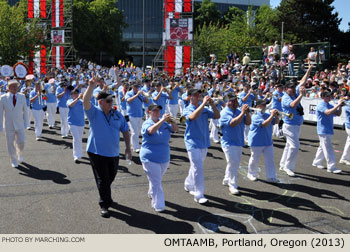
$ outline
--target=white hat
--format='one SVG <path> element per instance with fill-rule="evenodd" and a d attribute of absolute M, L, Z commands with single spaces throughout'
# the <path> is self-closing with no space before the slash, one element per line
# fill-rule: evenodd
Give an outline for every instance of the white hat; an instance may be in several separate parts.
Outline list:
<path fill-rule="evenodd" d="M 14 79 L 8 81 L 8 86 L 15 84 L 16 84 L 17 86 L 21 84 L 16 80 Z"/>
<path fill-rule="evenodd" d="M 36 77 L 32 74 L 30 74 L 25 77 L 26 81 L 28 80 L 32 80 Z"/>

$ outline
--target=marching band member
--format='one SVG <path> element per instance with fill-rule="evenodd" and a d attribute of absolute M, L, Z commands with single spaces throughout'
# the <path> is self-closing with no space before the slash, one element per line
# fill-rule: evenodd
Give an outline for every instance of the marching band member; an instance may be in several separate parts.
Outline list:
<path fill-rule="evenodd" d="M 317 150 L 316 155 L 313 161 L 312 166 L 322 169 L 326 167 L 322 166 L 322 160 L 326 159 L 327 165 L 327 171 L 333 173 L 339 173 L 342 171 L 336 168 L 336 160 L 334 150 L 332 145 L 333 125 L 333 116 L 340 116 L 342 112 L 343 101 L 339 100 L 337 105 L 334 106 L 329 103 L 332 98 L 332 93 L 328 91 L 325 92 L 321 93 L 321 98 L 323 101 L 319 103 L 316 108 L 317 124 L 317 133 L 319 137 L 320 144 Z"/>
<path fill-rule="evenodd" d="M 349 105 L 345 105 L 347 106 L 344 106 L 344 111 L 346 116 L 345 129 L 348 136 L 346 140 L 346 142 L 342 156 L 339 163 L 341 164 L 350 165 L 350 107 Z M 348 93 L 347 96 L 347 98 L 350 98 L 350 93 Z M 349 103 L 349 99 L 347 100 Z"/>
<path fill-rule="evenodd" d="M 154 103 L 161 106 L 162 108 L 161 112 L 161 116 L 165 113 L 165 109 L 167 101 L 168 100 L 173 98 L 172 93 L 167 89 L 159 82 L 156 82 L 155 86 L 155 90 L 152 94 L 152 99 Z"/>
<path fill-rule="evenodd" d="M 218 133 L 219 131 L 219 124 L 218 119 L 210 119 L 210 121 L 209 128 L 211 129 L 210 132 L 210 139 L 212 139 L 214 143 L 219 143 L 220 141 Z M 213 94 L 213 100 L 219 112 L 221 111 L 222 107 L 225 107 L 225 104 L 223 100 L 219 98 L 220 91 L 215 91 Z"/>
<path fill-rule="evenodd" d="M 132 90 L 126 93 L 125 99 L 127 102 L 127 114 L 129 117 L 129 125 L 131 133 L 131 145 L 133 149 L 136 153 L 139 153 L 140 149 L 139 140 L 139 135 L 141 130 L 142 124 L 143 111 L 142 108 L 143 103 L 147 103 L 148 102 L 148 98 L 143 96 L 143 91 L 139 90 L 139 84 L 135 81 L 132 86 Z"/>
<path fill-rule="evenodd" d="M 273 125 L 279 123 L 279 118 L 278 111 L 274 109 L 271 112 L 271 114 L 265 113 L 264 110 L 266 107 L 266 101 L 262 100 L 259 100 L 255 103 L 257 104 L 256 108 L 261 109 L 261 111 L 257 111 L 252 117 L 251 121 L 252 121 L 250 129 L 248 136 L 248 144 L 251 149 L 251 156 L 249 160 L 247 178 L 253 181 L 257 181 L 257 171 L 260 155 L 263 154 L 264 156 L 266 177 L 268 182 L 277 183 L 280 181 L 276 178 L 276 173 L 275 168 L 273 151 L 272 130 Z"/>
<path fill-rule="evenodd" d="M 151 97 L 151 92 L 152 94 L 153 88 L 151 87 L 151 83 L 149 79 L 145 79 L 143 80 L 144 82 L 144 86 L 140 89 L 147 95 L 145 96 Z M 147 103 L 143 103 L 143 106 L 146 111 L 147 111 L 149 105 L 152 104 L 151 99 L 148 99 L 150 100 Z M 146 119 L 148 119 L 149 115 L 150 114 L 146 113 L 145 114 Z"/>
<path fill-rule="evenodd" d="M 17 92 L 19 84 L 17 80 L 9 80 L 7 84 L 8 93 L 0 96 L 0 133 L 2 130 L 4 124 L 5 129 L 8 152 L 11 159 L 11 163 L 12 167 L 18 167 L 18 160 L 21 164 L 23 161 L 23 153 L 25 141 L 25 129 L 26 125 L 29 125 L 28 110 L 25 97 L 23 94 Z"/>
<path fill-rule="evenodd" d="M 247 84 L 247 83 L 243 85 L 243 91 L 239 94 L 238 99 L 239 97 L 239 105 L 242 106 L 247 103 L 249 107 L 252 107 L 253 103 L 256 99 L 252 88 L 250 88 L 250 84 Z M 247 125 L 246 124 L 244 132 L 244 136 L 245 142 L 248 142 L 248 140 L 249 126 Z"/>
<path fill-rule="evenodd" d="M 169 98 L 168 110 L 173 118 L 177 118 L 177 114 L 179 109 L 178 98 L 180 93 L 181 96 L 182 92 L 182 91 L 178 82 L 174 83 L 176 82 L 173 80 L 170 81 L 170 85 L 169 87 L 172 98 Z"/>
<path fill-rule="evenodd" d="M 100 208 L 100 215 L 105 218 L 110 217 L 108 209 L 113 202 L 111 195 L 111 185 L 115 178 L 119 164 L 120 142 L 120 132 L 122 132 L 126 147 L 125 152 L 126 157 L 131 160 L 132 156 L 130 145 L 130 138 L 128 125 L 125 119 L 120 112 L 112 109 L 112 96 L 102 90 L 97 97 L 98 103 L 98 107 L 91 103 L 91 98 L 93 90 L 97 84 L 97 80 L 94 76 L 89 82 L 89 86 L 83 96 L 83 104 L 84 110 L 88 118 L 90 125 L 89 135 L 86 149 L 89 156 L 100 198 L 99 202 Z"/>
<path fill-rule="evenodd" d="M 44 110 L 43 110 L 46 105 L 45 101 L 43 98 L 42 92 L 42 88 L 40 82 L 36 82 L 34 90 L 31 91 L 30 96 L 30 102 L 32 105 L 32 114 L 34 118 L 34 125 L 36 138 L 37 142 L 40 138 L 42 132 L 44 116 L 45 116 Z"/>
<path fill-rule="evenodd" d="M 280 111 L 282 111 L 282 107 L 281 103 L 283 95 L 284 95 L 283 90 L 283 84 L 279 84 L 276 86 L 276 90 L 272 93 L 272 104 L 271 108 Z M 273 127 L 273 135 L 279 137 L 283 137 L 282 124 L 283 126 L 283 120 L 281 119 L 279 124 L 275 124 Z"/>
<path fill-rule="evenodd" d="M 68 111 L 67 102 L 69 98 L 70 100 L 70 91 L 66 82 L 61 82 L 59 87 L 56 89 L 57 105 L 59 109 L 59 111 L 61 122 L 61 134 L 62 138 L 64 138 L 68 137 L 69 130 L 68 123 Z"/>
<path fill-rule="evenodd" d="M 140 152 L 140 158 L 144 170 L 149 181 L 149 188 L 148 195 L 152 200 L 152 206 L 156 212 L 160 212 L 164 210 L 165 204 L 164 195 L 162 185 L 162 178 L 169 166 L 170 160 L 170 149 L 169 142 L 171 133 L 178 131 L 178 127 L 176 123 L 171 120 L 170 114 L 164 114 L 160 119 L 160 112 L 162 107 L 152 103 L 148 108 L 149 117 L 143 124 L 141 132 L 142 136 L 142 144 Z M 170 123 L 166 122 L 170 119 Z"/>
<path fill-rule="evenodd" d="M 122 86 L 121 85 L 118 89 L 118 97 L 120 105 L 118 108 L 119 112 L 121 112 L 123 116 L 126 116 L 126 105 L 127 103 L 125 99 L 125 96 L 128 91 L 129 84 L 128 83 L 126 80 L 124 80 Z M 127 120 L 128 122 L 128 119 Z"/>
<path fill-rule="evenodd" d="M 221 145 L 224 152 L 227 163 L 225 174 L 222 184 L 229 186 L 229 191 L 233 194 L 239 194 L 237 180 L 238 170 L 241 158 L 242 152 L 242 146 L 244 146 L 244 125 L 250 125 L 251 121 L 251 117 L 249 112 L 249 108 L 247 104 L 243 105 L 240 110 L 239 107 L 237 96 L 232 93 L 228 93 L 228 99 L 227 106 L 221 111 L 220 115 L 219 124 L 221 128 L 222 132 Z"/>
<path fill-rule="evenodd" d="M 71 97 L 72 98 L 67 101 L 67 105 L 69 110 L 68 115 L 68 122 L 69 128 L 73 138 L 73 155 L 74 161 L 75 163 L 79 163 L 79 159 L 83 158 L 82 157 L 82 141 L 85 122 L 84 118 L 84 114 L 83 103 L 81 99 L 83 98 L 83 93 L 78 94 L 80 90 L 76 89 L 71 92 Z"/>
<path fill-rule="evenodd" d="M 200 97 L 200 90 L 196 89 L 191 89 L 187 92 L 190 99 L 190 105 L 187 106 L 184 111 L 184 115 L 186 118 L 186 127 L 184 139 L 190 162 L 190 167 L 188 175 L 185 181 L 184 189 L 194 195 L 194 201 L 198 203 L 203 204 L 208 201 L 204 196 L 204 184 L 203 163 L 207 154 L 207 150 L 210 145 L 208 119 L 212 118 L 216 119 L 220 118 L 220 114 L 211 98 L 209 96 L 205 96 L 202 103 L 199 103 Z M 213 110 L 212 112 L 204 106 L 209 103 Z"/>
<path fill-rule="evenodd" d="M 50 130 L 51 128 L 52 130 L 55 124 L 55 118 L 57 102 L 56 93 L 56 87 L 55 80 L 56 79 L 52 78 L 47 82 L 49 83 L 45 84 L 44 89 L 46 90 L 46 94 L 47 100 L 46 99 L 47 111 L 47 119 Z"/>
<path fill-rule="evenodd" d="M 29 76 L 26 76 L 25 84 L 24 85 L 21 89 L 20 92 L 25 95 L 26 100 L 28 109 L 27 108 L 28 118 L 27 125 L 25 125 L 26 130 L 27 129 L 30 129 L 30 125 L 31 117 L 32 113 L 30 107 L 30 99 L 29 97 L 30 93 L 33 89 L 32 85 L 32 81 L 31 76 L 35 77 L 32 75 L 28 77 L 30 78 L 26 78 Z"/>

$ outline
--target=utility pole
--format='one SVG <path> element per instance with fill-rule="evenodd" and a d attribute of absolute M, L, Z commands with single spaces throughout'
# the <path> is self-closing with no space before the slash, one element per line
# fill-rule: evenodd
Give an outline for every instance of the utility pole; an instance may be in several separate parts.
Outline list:
<path fill-rule="evenodd" d="M 142 66 L 144 72 L 145 70 L 145 0 L 143 0 L 143 47 L 142 62 Z"/>

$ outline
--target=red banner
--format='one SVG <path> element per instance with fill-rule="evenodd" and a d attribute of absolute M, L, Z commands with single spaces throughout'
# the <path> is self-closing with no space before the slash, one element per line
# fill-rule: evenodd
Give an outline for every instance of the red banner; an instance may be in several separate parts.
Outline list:
<path fill-rule="evenodd" d="M 34 0 L 28 0 L 28 18 L 34 18 Z"/>
<path fill-rule="evenodd" d="M 167 60 L 168 64 L 168 71 L 167 71 L 169 76 L 173 76 L 175 71 L 175 47 L 171 46 L 169 48 L 168 46 L 168 51 L 167 55 L 168 61 Z"/>
<path fill-rule="evenodd" d="M 40 8 L 41 18 L 46 18 L 46 0 L 40 0 Z"/>
<path fill-rule="evenodd" d="M 43 45 L 41 46 L 40 57 L 40 73 L 46 75 L 47 72 L 45 71 L 47 70 L 46 67 L 46 49 L 45 45 Z"/>
<path fill-rule="evenodd" d="M 183 49 L 183 71 L 186 72 L 186 69 L 190 67 L 191 55 L 191 47 L 189 46 L 184 46 Z"/>

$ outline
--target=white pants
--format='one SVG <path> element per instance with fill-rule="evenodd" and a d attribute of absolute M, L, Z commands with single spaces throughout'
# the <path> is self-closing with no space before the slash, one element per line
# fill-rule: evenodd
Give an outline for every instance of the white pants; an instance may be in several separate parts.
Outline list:
<path fill-rule="evenodd" d="M 173 118 L 177 118 L 178 108 L 179 107 L 178 104 L 168 104 L 168 108 L 170 113 Z"/>
<path fill-rule="evenodd" d="M 224 181 L 228 183 L 229 187 L 233 187 L 237 189 L 238 188 L 237 181 L 238 170 L 242 154 L 242 147 L 240 146 L 231 146 L 227 147 L 222 148 L 224 152 L 227 163 L 227 164 L 224 177 Z"/>
<path fill-rule="evenodd" d="M 69 125 L 69 128 L 73 138 L 73 157 L 78 159 L 82 158 L 82 140 L 83 136 L 84 126 L 81 126 Z"/>
<path fill-rule="evenodd" d="M 326 134 L 324 135 L 319 135 L 319 138 L 320 144 L 317 150 L 316 155 L 313 161 L 313 164 L 317 165 L 321 165 L 323 160 L 326 159 L 327 165 L 327 169 L 331 169 L 331 170 L 336 168 L 335 163 L 336 165 L 336 160 L 334 150 L 332 144 L 332 135 Z"/>
<path fill-rule="evenodd" d="M 69 110 L 70 109 L 66 108 L 59 107 L 59 110 L 61 122 L 61 135 L 65 137 L 68 136 L 69 131 L 68 122 L 68 114 Z"/>
<path fill-rule="evenodd" d="M 123 116 L 126 116 L 127 115 L 126 110 L 124 110 L 121 108 L 120 107 L 120 111 Z"/>
<path fill-rule="evenodd" d="M 279 125 L 278 124 L 274 124 L 276 125 L 273 125 L 273 134 L 271 135 L 278 137 L 284 136 L 283 135 L 283 131 L 279 129 Z"/>
<path fill-rule="evenodd" d="M 185 187 L 189 190 L 194 192 L 194 197 L 197 199 L 204 197 L 204 182 L 203 163 L 206 157 L 207 153 L 207 148 L 203 149 L 196 149 L 188 150 L 187 152 L 189 157 L 190 163 L 190 167 L 188 175 L 185 180 Z"/>
<path fill-rule="evenodd" d="M 344 149 L 342 156 L 340 160 L 345 160 L 350 161 L 350 129 L 346 128 L 347 136 L 348 134 L 346 141 Z"/>
<path fill-rule="evenodd" d="M 168 105 L 169 107 L 169 104 L 165 104 L 164 113 L 164 114 L 169 113 L 170 113 L 169 109 Z"/>
<path fill-rule="evenodd" d="M 263 152 L 265 165 L 266 178 L 276 178 L 276 174 L 274 160 L 273 145 L 269 145 L 271 146 L 261 146 L 257 147 L 255 146 L 251 146 L 251 156 L 249 160 L 248 169 L 248 174 L 250 174 L 254 176 L 256 176 L 258 168 L 259 158 L 260 160 L 260 156 Z"/>
<path fill-rule="evenodd" d="M 286 138 L 286 144 L 280 162 L 280 167 L 283 167 L 288 169 L 292 171 L 294 171 L 296 165 L 297 159 L 300 143 L 299 139 L 300 133 L 300 126 L 298 125 L 291 125 L 284 123 L 282 129 L 283 127 L 283 133 Z"/>
<path fill-rule="evenodd" d="M 44 116 L 45 116 L 43 109 L 39 110 L 32 109 L 32 113 L 34 118 L 34 123 L 35 133 L 36 137 L 40 137 L 42 132 Z"/>
<path fill-rule="evenodd" d="M 184 101 L 183 100 L 179 100 L 178 103 L 179 103 L 178 106 L 179 104 L 180 115 L 182 115 L 184 110 Z"/>
<path fill-rule="evenodd" d="M 30 123 L 32 118 L 32 113 L 30 107 L 26 107 L 29 109 L 27 109 L 28 113 L 27 111 L 28 115 L 28 121 L 26 125 L 25 124 L 25 128 L 29 128 L 30 127 Z"/>
<path fill-rule="evenodd" d="M 245 142 L 248 142 L 248 135 L 250 128 L 250 126 L 249 125 L 245 125 L 244 132 L 244 138 Z"/>
<path fill-rule="evenodd" d="M 47 110 L 46 112 L 48 124 L 51 128 L 52 127 L 55 125 L 55 117 L 57 104 L 55 103 L 47 103 Z"/>
<path fill-rule="evenodd" d="M 142 163 L 143 168 L 146 174 L 149 181 L 149 188 L 148 195 L 151 196 L 152 200 L 152 207 L 156 209 L 163 209 L 165 206 L 164 194 L 162 186 L 162 178 L 169 166 L 169 162 L 163 163 L 145 162 L 147 163 Z"/>
<path fill-rule="evenodd" d="M 129 124 L 131 137 L 131 145 L 134 150 L 139 149 L 140 149 L 139 140 L 139 135 L 141 131 L 142 123 L 142 118 L 140 117 L 133 117 L 129 116 Z"/>
<path fill-rule="evenodd" d="M 11 162 L 13 162 L 17 161 L 17 156 L 22 155 L 22 151 L 24 150 L 25 138 L 25 130 L 23 129 L 15 131 L 14 129 L 7 129 L 5 130 L 6 134 L 7 146 L 9 155 L 11 159 Z"/>
<path fill-rule="evenodd" d="M 211 128 L 210 135 L 210 139 L 212 139 L 214 141 L 218 141 L 220 140 L 218 134 L 219 130 L 218 125 L 218 119 L 210 119 L 210 123 L 209 127 Z"/>

